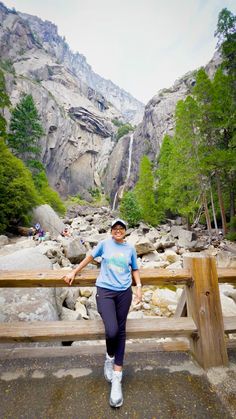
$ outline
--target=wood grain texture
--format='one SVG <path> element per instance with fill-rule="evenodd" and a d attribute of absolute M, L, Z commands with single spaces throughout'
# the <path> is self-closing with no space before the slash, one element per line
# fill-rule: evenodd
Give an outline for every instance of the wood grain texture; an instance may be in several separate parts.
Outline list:
<path fill-rule="evenodd" d="M 104 328 L 102 320 L 80 320 L 78 321 L 72 321 L 68 322 L 64 321 L 48 322 L 26 322 L 4 323 L 0 324 L 0 342 L 26 342 L 49 341 L 64 341 L 87 340 L 99 339 L 104 338 Z M 127 338 L 150 338 L 168 336 L 189 336 L 197 331 L 195 324 L 191 318 L 181 318 L 177 319 L 169 318 L 160 318 L 152 319 L 128 319 L 127 324 Z"/>
<path fill-rule="evenodd" d="M 225 340 L 223 319 L 220 298 L 218 279 L 215 260 L 213 257 L 207 257 L 200 254 L 196 255 L 190 254 L 184 257 L 184 266 L 190 270 L 192 274 L 193 280 L 192 284 L 186 287 L 188 315 L 191 315 L 198 329 L 198 336 L 190 339 L 190 345 L 193 353 L 199 364 L 205 369 L 213 367 L 228 365 L 228 358 Z"/>

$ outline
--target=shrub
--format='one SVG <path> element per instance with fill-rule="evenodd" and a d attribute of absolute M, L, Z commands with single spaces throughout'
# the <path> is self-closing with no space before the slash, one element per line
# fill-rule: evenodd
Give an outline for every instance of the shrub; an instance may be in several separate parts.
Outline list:
<path fill-rule="evenodd" d="M 126 193 L 125 194 L 121 202 L 119 209 L 120 209 L 120 213 L 122 218 L 126 219 L 130 227 L 132 227 L 136 226 L 141 219 L 141 209 L 137 201 L 135 194 L 131 191 L 130 191 Z"/>
<path fill-rule="evenodd" d="M 23 218 L 27 218 L 29 212 L 32 208 L 40 203 L 39 197 L 33 182 L 32 176 L 29 170 L 25 166 L 22 161 L 12 154 L 2 139 L 0 139 L 0 194 L 1 198 L 0 205 L 0 232 L 4 232 L 10 224 L 19 222 Z"/>
<path fill-rule="evenodd" d="M 133 131 L 133 129 L 132 125 L 128 124 L 124 124 L 119 127 L 116 135 L 116 139 L 118 140 L 122 137 L 127 134 L 131 131 Z"/>

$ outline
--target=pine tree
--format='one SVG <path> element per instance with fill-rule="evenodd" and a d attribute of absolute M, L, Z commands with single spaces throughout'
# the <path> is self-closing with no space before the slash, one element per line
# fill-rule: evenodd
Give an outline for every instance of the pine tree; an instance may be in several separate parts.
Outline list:
<path fill-rule="evenodd" d="M 16 156 L 21 158 L 26 164 L 32 160 L 36 159 L 36 157 L 40 155 L 39 139 L 43 136 L 44 132 L 41 124 L 39 115 L 33 99 L 32 95 L 24 95 L 20 102 L 18 104 L 13 110 L 10 123 L 10 132 L 8 138 L 8 143 L 11 148 Z"/>
<path fill-rule="evenodd" d="M 155 199 L 154 178 L 151 163 L 147 156 L 143 156 L 140 163 L 139 179 L 135 187 L 135 195 L 138 203 L 141 209 L 141 216 L 144 221 L 152 225 L 156 225 L 158 223 L 157 216 L 157 209 Z"/>
<path fill-rule="evenodd" d="M 173 154 L 173 140 L 169 135 L 165 135 L 163 139 L 159 156 L 158 161 L 158 169 L 156 174 L 158 179 L 157 194 L 157 206 L 158 218 L 161 220 L 165 219 L 165 214 L 170 212 L 170 204 L 169 197 L 170 189 L 172 181 L 171 174 L 171 170 Z"/>

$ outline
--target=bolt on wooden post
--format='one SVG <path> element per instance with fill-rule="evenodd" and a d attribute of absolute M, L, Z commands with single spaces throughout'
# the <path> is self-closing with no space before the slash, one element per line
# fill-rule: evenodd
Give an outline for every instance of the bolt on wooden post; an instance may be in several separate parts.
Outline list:
<path fill-rule="evenodd" d="M 187 299 L 187 306 L 188 316 L 192 316 L 198 330 L 198 334 L 191 337 L 190 342 L 191 351 L 198 362 L 204 369 L 220 366 L 228 366 L 228 358 L 224 332 L 224 325 L 221 305 L 217 272 L 215 258 L 202 254 L 192 254 L 184 256 L 184 268 L 188 268 L 191 273 L 193 281 L 186 287 Z"/>

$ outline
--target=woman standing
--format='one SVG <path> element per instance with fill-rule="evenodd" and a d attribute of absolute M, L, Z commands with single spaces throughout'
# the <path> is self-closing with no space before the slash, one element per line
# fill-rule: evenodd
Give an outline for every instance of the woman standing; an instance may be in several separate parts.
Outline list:
<path fill-rule="evenodd" d="M 141 284 L 138 268 L 136 251 L 133 247 L 125 241 L 126 230 L 127 228 L 126 222 L 120 219 L 112 221 L 111 232 L 112 237 L 102 241 L 93 249 L 92 254 L 88 256 L 69 274 L 64 277 L 65 282 L 71 285 L 76 275 L 80 271 L 95 258 L 100 256 L 102 259 L 100 272 L 96 281 L 97 291 L 96 299 L 98 312 L 101 316 L 105 326 L 106 344 L 107 352 L 104 367 L 104 375 L 107 381 L 111 382 L 110 406 L 119 407 L 123 404 L 122 385 L 121 387 L 123 362 L 125 349 L 126 331 L 126 322 L 128 313 L 132 300 L 132 291 L 131 286 L 133 277 L 136 284 L 136 302 L 142 301 Z"/>

